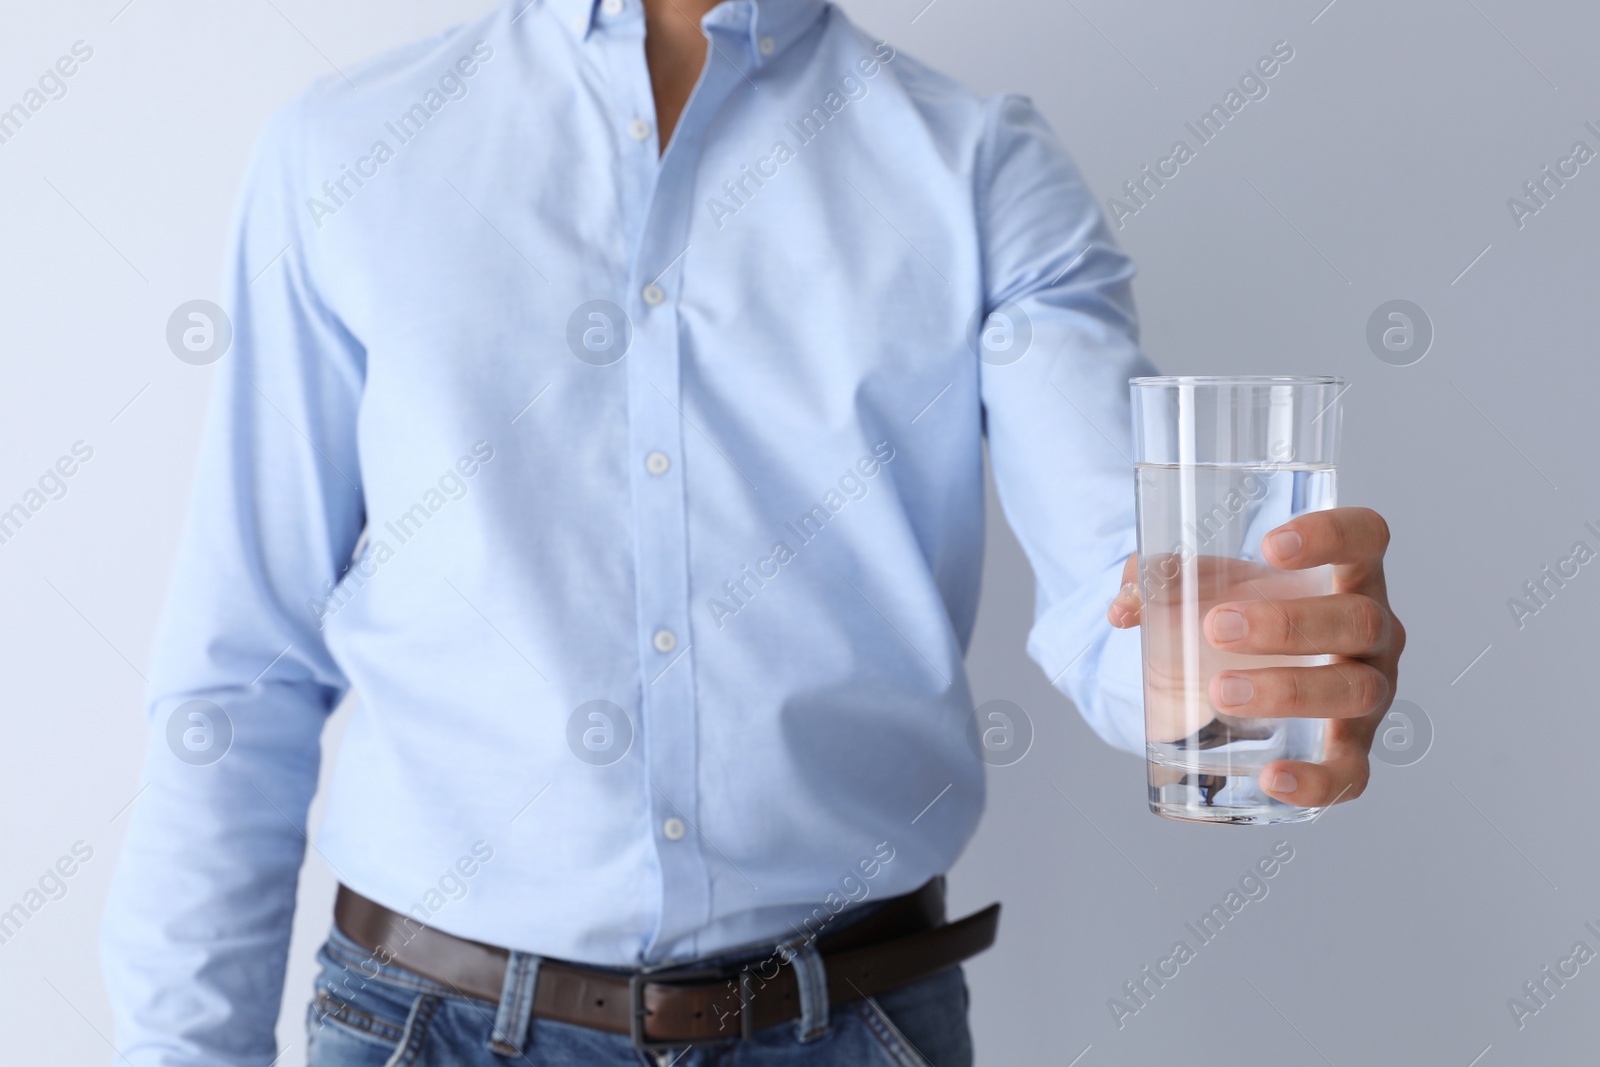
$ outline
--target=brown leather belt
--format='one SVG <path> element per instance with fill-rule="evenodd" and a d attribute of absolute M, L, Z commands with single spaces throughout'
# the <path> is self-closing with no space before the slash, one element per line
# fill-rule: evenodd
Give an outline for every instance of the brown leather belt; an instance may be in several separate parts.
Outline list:
<path fill-rule="evenodd" d="M 599 969 L 548 958 L 540 959 L 532 1011 L 537 1016 L 633 1037 L 635 1048 L 670 1047 L 717 1042 L 800 1017 L 799 985 L 794 971 L 777 948 L 715 968 L 684 966 L 631 972 Z M 912 893 L 885 901 L 867 914 L 816 940 L 832 1005 L 875 995 L 932 975 L 988 949 L 995 939 L 1000 907 L 997 903 L 954 923 L 946 923 L 942 875 Z M 393 963 L 462 994 L 498 1005 L 510 954 L 503 947 L 462 939 L 416 922 L 341 885 L 336 900 L 334 921 L 345 936 L 373 954 L 377 963 Z"/>

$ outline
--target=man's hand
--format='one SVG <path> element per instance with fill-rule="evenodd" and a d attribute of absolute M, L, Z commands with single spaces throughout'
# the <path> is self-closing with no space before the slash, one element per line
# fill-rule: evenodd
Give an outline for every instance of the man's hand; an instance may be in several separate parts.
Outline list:
<path fill-rule="evenodd" d="M 1399 659 L 1406 641 L 1404 628 L 1389 606 L 1383 568 L 1390 530 L 1381 516 L 1367 508 L 1336 508 L 1302 515 L 1266 534 L 1262 547 L 1264 559 L 1277 570 L 1299 570 L 1324 565 L 1333 565 L 1333 594 L 1293 599 L 1238 599 L 1216 604 L 1205 615 L 1204 628 L 1209 644 L 1218 651 L 1273 656 L 1331 655 L 1335 662 L 1321 667 L 1268 666 L 1256 669 L 1219 671 L 1210 683 L 1209 700 L 1217 710 L 1236 717 L 1328 717 L 1324 762 L 1272 761 L 1261 772 L 1262 789 L 1284 802 L 1303 807 L 1322 807 L 1362 795 L 1369 777 L 1368 752 L 1378 726 L 1395 696 Z M 1143 608 L 1138 587 L 1138 557 L 1126 560 L 1123 588 L 1108 610 L 1109 621 L 1119 629 L 1139 625 Z"/>

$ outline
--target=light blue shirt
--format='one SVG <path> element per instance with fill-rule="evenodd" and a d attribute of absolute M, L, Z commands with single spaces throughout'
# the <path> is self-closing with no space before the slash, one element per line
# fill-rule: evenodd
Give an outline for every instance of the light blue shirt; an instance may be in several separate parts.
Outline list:
<path fill-rule="evenodd" d="M 1153 370 L 1137 348 L 1129 259 L 1117 249 L 1076 169 L 1026 98 L 982 98 L 860 31 L 822 0 L 728 0 L 706 17 L 709 61 L 664 155 L 659 153 L 639 0 L 514 0 L 473 24 L 327 78 L 272 119 L 252 158 L 237 214 L 223 298 L 233 339 L 218 364 L 188 523 L 150 673 L 148 787 L 135 805 L 104 931 L 104 958 L 122 1053 L 137 1066 L 268 1063 L 324 722 L 349 690 L 357 699 L 313 845 L 343 883 L 453 934 L 554 957 L 611 965 L 655 964 L 786 937 L 848 901 L 907 892 L 953 864 L 979 821 L 985 767 L 968 743 L 974 707 L 962 666 L 977 607 L 984 530 L 983 441 L 1006 512 L 1038 575 L 1037 615 L 1028 650 L 1108 742 L 1142 750 L 1137 633 L 1113 633 L 1103 617 L 1135 540 L 1127 378 Z"/>

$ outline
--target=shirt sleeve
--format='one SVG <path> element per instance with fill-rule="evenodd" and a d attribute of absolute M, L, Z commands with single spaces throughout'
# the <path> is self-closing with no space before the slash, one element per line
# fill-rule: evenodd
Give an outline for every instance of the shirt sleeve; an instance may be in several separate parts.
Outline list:
<path fill-rule="evenodd" d="M 308 807 L 318 776 L 321 729 L 349 685 L 326 647 L 315 607 L 344 571 L 365 522 L 355 423 L 365 370 L 363 349 L 316 294 L 299 216 L 305 191 L 293 161 L 298 127 L 292 107 L 273 119 L 256 145 L 233 221 L 222 294 L 233 328 L 232 346 L 217 363 L 187 524 L 153 652 L 144 709 L 150 726 L 142 792 L 134 803 L 102 930 L 102 959 L 123 1062 L 138 1067 L 262 1067 L 272 1061 Z"/>
<path fill-rule="evenodd" d="M 1032 565 L 1036 580 L 1036 609 L 1027 649 L 1054 684 L 1068 694 L 1097 735 L 1115 747 L 1139 754 L 1144 750 L 1139 632 L 1111 628 L 1104 613 L 1121 585 L 1121 569 L 1136 543 L 1128 378 L 1155 372 L 1137 342 L 1137 320 L 1129 285 L 1135 268 L 1110 235 L 1092 193 L 1029 99 L 1009 94 L 990 100 L 986 133 L 977 169 L 977 200 L 984 247 L 985 303 L 992 343 L 977 340 L 989 457 L 1004 511 Z"/>

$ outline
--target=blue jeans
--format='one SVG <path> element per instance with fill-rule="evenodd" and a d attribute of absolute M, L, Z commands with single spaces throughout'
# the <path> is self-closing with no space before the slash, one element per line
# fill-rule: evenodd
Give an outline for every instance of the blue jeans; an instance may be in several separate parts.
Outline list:
<path fill-rule="evenodd" d="M 805 1018 L 757 1031 L 751 1040 L 673 1050 L 661 1056 L 636 1052 L 628 1037 L 528 1015 L 539 959 L 519 953 L 512 954 L 505 994 L 498 1006 L 460 994 L 396 965 L 383 965 L 335 928 L 317 957 L 321 969 L 307 1017 L 310 1067 L 668 1067 L 971 1067 L 973 1056 L 967 1021 L 968 993 L 961 967 L 953 967 L 923 980 L 871 997 L 829 1007 L 820 983 L 801 981 Z M 803 968 L 815 963 L 814 950 L 804 950 Z"/>

